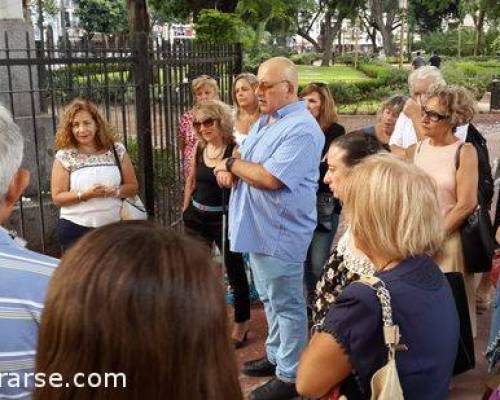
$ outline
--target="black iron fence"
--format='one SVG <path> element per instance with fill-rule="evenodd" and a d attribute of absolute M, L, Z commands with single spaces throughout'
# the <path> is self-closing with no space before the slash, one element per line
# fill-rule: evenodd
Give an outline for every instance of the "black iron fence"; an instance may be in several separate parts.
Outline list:
<path fill-rule="evenodd" d="M 240 45 L 209 45 L 185 41 L 171 43 L 139 34 L 131 38 L 117 35 L 97 44 L 84 39 L 78 42 L 62 41 L 55 44 L 49 29 L 42 41 L 35 42 L 30 32 L 5 32 L 0 41 L 0 102 L 10 110 L 23 132 L 26 144 L 24 166 L 31 171 L 32 182 L 7 225 L 28 240 L 28 247 L 51 254 L 57 254 L 59 250 L 55 230 L 58 212 L 52 203 L 50 193 L 50 173 L 54 155 L 53 140 L 63 106 L 74 97 L 85 97 L 95 102 L 123 140 L 135 165 L 143 199 L 152 217 L 165 225 L 175 226 L 180 221 L 182 200 L 182 175 L 179 150 L 177 142 L 177 125 L 181 114 L 192 107 L 191 80 L 202 73 L 212 75 L 219 83 L 223 101 L 230 102 L 233 77 L 242 70 L 242 54 Z"/>

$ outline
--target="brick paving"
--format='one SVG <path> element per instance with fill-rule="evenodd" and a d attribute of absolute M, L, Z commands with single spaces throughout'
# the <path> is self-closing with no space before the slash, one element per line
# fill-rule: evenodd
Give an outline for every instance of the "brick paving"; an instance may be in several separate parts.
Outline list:
<path fill-rule="evenodd" d="M 478 316 L 478 336 L 475 341 L 476 362 L 477 364 L 475 369 L 453 379 L 449 397 L 450 400 L 475 400 L 480 399 L 484 390 L 484 381 L 487 376 L 487 366 L 483 355 L 486 345 L 489 328 L 490 309 Z M 267 328 L 263 308 L 257 303 L 252 308 L 252 319 L 248 345 L 236 352 L 239 369 L 245 361 L 258 358 L 264 355 L 264 344 Z M 474 123 L 487 139 L 491 159 L 500 158 L 500 113 L 495 114 L 479 114 L 475 119 Z M 359 116 L 341 115 L 339 122 L 345 126 L 348 132 L 371 124 L 375 121 L 375 117 L 369 115 Z M 269 378 L 250 378 L 240 373 L 239 379 L 246 400 L 251 391 L 265 382 Z"/>

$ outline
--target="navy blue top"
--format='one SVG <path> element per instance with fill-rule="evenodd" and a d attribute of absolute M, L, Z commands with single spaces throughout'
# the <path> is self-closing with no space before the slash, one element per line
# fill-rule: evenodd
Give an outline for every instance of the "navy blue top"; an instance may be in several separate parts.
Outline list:
<path fill-rule="evenodd" d="M 397 351 L 396 356 L 397 368 L 405 399 L 422 399 L 431 400 L 446 399 L 458 347 L 459 333 L 459 321 L 452 293 L 445 277 L 434 262 L 426 256 L 420 256 L 403 261 L 393 269 L 377 274 L 380 279 L 384 281 L 390 293 L 394 323 L 400 326 L 401 343 L 408 346 L 408 351 Z M 381 307 L 374 290 L 365 284 L 354 282 L 345 288 L 336 303 L 332 305 L 326 317 L 322 330 L 332 335 L 348 354 L 354 373 L 342 384 L 341 392 L 350 399 L 370 399 L 370 383 L 372 375 L 387 363 L 387 349 L 383 341 Z"/>

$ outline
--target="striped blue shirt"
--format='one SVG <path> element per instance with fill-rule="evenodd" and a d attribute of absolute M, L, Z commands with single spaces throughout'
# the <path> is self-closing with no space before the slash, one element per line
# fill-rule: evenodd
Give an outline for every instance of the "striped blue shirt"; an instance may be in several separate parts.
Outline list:
<path fill-rule="evenodd" d="M 37 342 L 40 318 L 49 281 L 59 260 L 30 251 L 16 244 L 6 231 L 0 227 L 0 374 L 5 374 L 0 381 L 0 399 L 30 399 L 34 381 L 33 376 L 29 380 L 28 387 L 23 386 L 25 373 L 34 372 Z M 16 374 L 19 378 L 20 385 L 18 386 L 12 374 Z"/>
<path fill-rule="evenodd" d="M 255 188 L 240 179 L 232 191 L 229 208 L 229 232 L 231 251 L 250 252 L 265 254 L 291 262 L 304 262 L 316 223 L 316 192 L 318 184 L 319 166 L 321 154 L 324 144 L 324 135 L 318 123 L 307 110 L 304 102 L 295 102 L 282 108 L 272 115 L 274 122 L 267 125 L 269 115 L 262 115 L 258 122 L 252 128 L 240 151 L 243 160 L 261 164 L 266 170 L 283 183 L 282 188 L 274 191 Z"/>

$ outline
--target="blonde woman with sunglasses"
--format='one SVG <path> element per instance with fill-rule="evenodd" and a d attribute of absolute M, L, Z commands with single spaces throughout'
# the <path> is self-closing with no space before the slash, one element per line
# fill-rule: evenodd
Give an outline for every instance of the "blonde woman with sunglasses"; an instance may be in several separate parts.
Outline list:
<path fill-rule="evenodd" d="M 190 174 L 187 179 L 185 187 L 183 215 L 184 225 L 188 233 L 201 239 L 210 246 L 215 243 L 219 249 L 226 249 L 225 259 L 227 275 L 234 294 L 234 325 L 232 335 L 234 348 L 244 347 L 248 338 L 250 311 L 249 286 L 241 253 L 230 252 L 228 243 L 222 244 L 223 220 L 223 213 L 229 200 L 229 190 L 223 190 L 223 186 L 231 186 L 232 177 L 229 172 L 220 172 L 214 175 L 214 168 L 219 161 L 232 156 L 235 151 L 236 146 L 233 135 L 233 127 L 232 112 L 229 106 L 218 100 L 208 100 L 195 106 L 193 110 L 193 126 L 198 138 L 198 142 L 190 168 Z"/>

